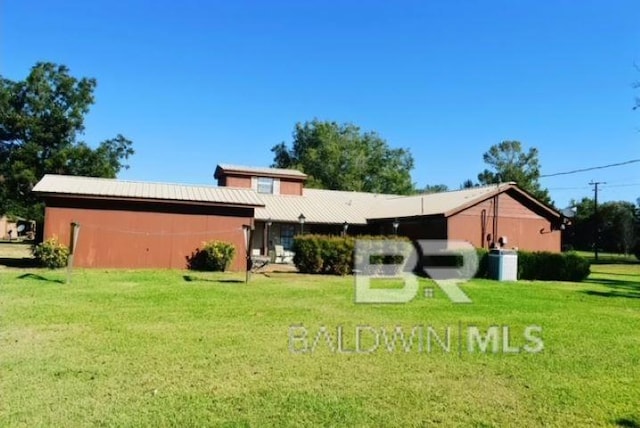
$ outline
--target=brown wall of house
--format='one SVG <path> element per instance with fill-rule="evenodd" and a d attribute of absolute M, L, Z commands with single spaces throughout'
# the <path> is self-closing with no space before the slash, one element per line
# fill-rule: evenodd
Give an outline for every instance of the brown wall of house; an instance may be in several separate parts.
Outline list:
<path fill-rule="evenodd" d="M 561 231 L 551 231 L 551 220 L 535 210 L 527 201 L 522 201 L 507 193 L 503 193 L 498 196 L 497 230 L 494 235 L 493 225 L 494 221 L 494 208 L 495 198 L 482 202 L 448 218 L 448 238 L 470 241 L 474 246 L 488 248 L 490 243 L 486 238 L 489 234 L 496 239 L 502 236 L 507 236 L 506 248 L 515 248 L 531 251 L 548 251 L 559 252 L 561 248 Z"/>
<path fill-rule="evenodd" d="M 231 187 L 242 188 L 251 188 L 251 178 L 242 176 L 224 176 L 219 181 L 219 186 Z"/>
<path fill-rule="evenodd" d="M 299 181 L 292 181 L 284 179 L 281 179 L 280 184 L 280 194 L 297 195 L 302 195 L 303 191 L 303 183 Z"/>
<path fill-rule="evenodd" d="M 241 175 L 223 175 L 218 180 L 218 186 L 225 187 L 247 188 L 251 188 L 252 186 L 251 176 Z M 275 178 L 280 182 L 279 186 L 280 190 L 279 194 L 296 195 L 302 195 L 303 191 L 303 181 L 284 178 Z"/>
<path fill-rule="evenodd" d="M 250 224 L 254 209 L 237 208 L 188 206 L 107 201 L 87 201 L 77 200 L 55 201 L 49 200 L 46 207 L 44 233 L 45 239 L 56 235 L 62 243 L 70 244 L 70 222 L 80 223 L 80 230 L 74 262 L 75 266 L 98 268 L 168 268 L 181 269 L 186 268 L 186 258 L 205 241 L 216 239 L 231 242 L 236 248 L 236 254 L 230 270 L 240 271 L 245 269 L 245 249 L 243 224 Z"/>

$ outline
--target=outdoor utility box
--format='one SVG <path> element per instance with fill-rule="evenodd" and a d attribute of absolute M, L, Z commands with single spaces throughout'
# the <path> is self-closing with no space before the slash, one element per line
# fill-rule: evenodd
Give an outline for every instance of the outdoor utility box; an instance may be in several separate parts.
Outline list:
<path fill-rule="evenodd" d="M 513 250 L 499 249 L 491 249 L 488 258 L 489 278 L 501 281 L 517 281 L 518 265 L 518 258 L 517 251 Z"/>

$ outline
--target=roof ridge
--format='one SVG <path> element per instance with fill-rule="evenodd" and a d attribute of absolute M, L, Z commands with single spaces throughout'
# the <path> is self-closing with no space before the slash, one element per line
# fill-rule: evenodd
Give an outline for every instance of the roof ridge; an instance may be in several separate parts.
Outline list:
<path fill-rule="evenodd" d="M 232 164 L 224 163 L 220 163 L 216 165 L 216 169 L 244 171 L 249 172 L 265 172 L 271 171 L 276 174 L 278 173 L 283 174 L 290 173 L 290 175 L 303 176 L 307 177 L 307 174 L 302 171 L 298 169 L 292 168 L 285 168 L 266 166 L 255 166 Z"/>
<path fill-rule="evenodd" d="M 185 187 L 195 187 L 213 189 L 223 189 L 247 191 L 254 192 L 253 189 L 247 188 L 230 187 L 211 185 L 213 184 L 198 184 L 188 183 L 166 182 L 158 181 L 136 180 L 114 178 L 81 176 L 61 174 L 45 174 L 43 178 L 47 176 L 56 177 L 60 177 L 77 180 L 97 180 L 121 183 L 140 184 L 165 185 Z"/>

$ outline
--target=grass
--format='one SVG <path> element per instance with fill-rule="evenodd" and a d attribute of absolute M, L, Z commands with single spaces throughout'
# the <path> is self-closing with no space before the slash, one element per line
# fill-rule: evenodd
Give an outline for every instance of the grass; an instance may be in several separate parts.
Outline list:
<path fill-rule="evenodd" d="M 0 270 L 0 426 L 298 426 L 303 425 L 398 426 L 458 425 L 475 426 L 640 426 L 640 265 L 598 265 L 587 283 L 565 283 L 473 281 L 463 287 L 474 303 L 453 305 L 434 284 L 421 280 L 421 286 L 434 291 L 434 298 L 425 298 L 423 290 L 411 303 L 395 305 L 354 305 L 352 278 L 284 274 L 254 275 L 247 286 L 241 274 L 212 274 L 172 271 L 124 271 L 76 270 L 71 283 L 65 284 L 66 272 L 17 269 Z M 451 326 L 451 353 L 435 344 L 430 353 L 415 346 L 405 353 L 399 344 L 392 353 L 383 345 L 369 354 L 346 353 L 355 346 L 355 329 L 360 326 L 392 330 L 398 325 L 407 332 L 415 325 L 431 326 L 442 339 Z M 505 353 L 500 339 L 499 353 L 468 352 L 466 334 L 473 325 L 485 333 L 491 326 L 510 327 L 510 346 L 519 347 L 520 353 Z M 307 329 L 307 351 L 323 325 L 335 337 L 339 327 L 343 328 L 344 351 L 329 347 L 323 338 L 313 352 L 301 353 L 305 346 L 300 325 Z M 541 325 L 544 350 L 538 354 L 524 352 L 526 326 Z M 362 349 L 375 344 L 370 335 Z M 299 336 L 291 343 L 290 331 Z"/>
<path fill-rule="evenodd" d="M 597 264 L 635 264 L 640 263 L 636 256 L 632 254 L 627 254 L 607 253 L 599 252 Z M 582 251 L 576 251 L 576 253 L 588 259 L 592 264 L 596 263 L 595 258 L 594 252 Z"/>

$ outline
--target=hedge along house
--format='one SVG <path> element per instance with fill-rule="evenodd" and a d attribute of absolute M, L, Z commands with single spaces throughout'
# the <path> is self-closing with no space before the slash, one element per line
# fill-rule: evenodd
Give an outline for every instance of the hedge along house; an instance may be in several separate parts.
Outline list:
<path fill-rule="evenodd" d="M 256 193 L 247 189 L 220 188 L 211 186 L 194 186 L 53 175 L 47 175 L 33 189 L 45 202 L 44 238 L 57 237 L 63 243 L 70 246 L 71 222 L 80 224 L 74 260 L 75 266 L 109 268 L 186 268 L 186 259 L 205 241 L 216 239 L 231 242 L 237 249 L 231 270 L 241 270 L 245 268 L 244 254 L 246 249 L 244 226 L 252 226 L 255 208 L 263 204 Z"/>
<path fill-rule="evenodd" d="M 268 255 L 277 248 L 291 251 L 294 236 L 300 233 L 347 234 L 400 234 L 415 239 L 453 239 L 470 241 L 474 246 L 487 248 L 501 242 L 505 247 L 529 250 L 560 251 L 560 230 L 564 220 L 560 213 L 538 201 L 513 183 L 509 183 L 426 195 L 405 196 L 305 188 L 306 175 L 297 170 L 218 165 L 214 175 L 218 182 L 218 187 L 122 181 L 118 180 L 47 175 L 33 188 L 46 203 L 44 233 L 45 238 L 55 236 L 69 245 L 72 221 L 81 224 L 75 259 L 76 266 L 127 268 L 185 268 L 188 256 L 206 241 L 216 239 L 230 242 L 237 248 L 232 270 L 244 270 L 246 245 L 243 226 L 251 226 L 254 231 L 250 250 L 253 255 Z"/>

